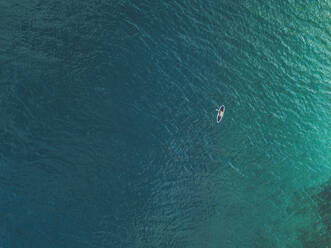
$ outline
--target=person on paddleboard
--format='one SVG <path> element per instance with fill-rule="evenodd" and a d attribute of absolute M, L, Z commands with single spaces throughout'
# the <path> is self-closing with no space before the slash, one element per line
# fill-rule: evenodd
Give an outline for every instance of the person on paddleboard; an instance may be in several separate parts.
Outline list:
<path fill-rule="evenodd" d="M 217 123 L 221 122 L 222 119 L 225 111 L 225 106 L 223 105 L 218 109 L 215 110 L 218 112 L 217 115 Z"/>

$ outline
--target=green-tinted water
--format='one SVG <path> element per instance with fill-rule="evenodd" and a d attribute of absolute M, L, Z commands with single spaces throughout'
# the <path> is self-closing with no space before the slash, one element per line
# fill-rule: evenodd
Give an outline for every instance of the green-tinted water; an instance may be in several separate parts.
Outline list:
<path fill-rule="evenodd" d="M 331 72 L 331 35 L 330 2 L 290 1 L 281 3 L 254 1 L 246 1 L 239 5 L 234 5 L 225 12 L 220 10 L 227 18 L 226 26 L 215 30 L 215 39 L 227 40 L 226 62 L 220 59 L 218 72 L 220 84 L 217 88 L 218 92 L 226 92 L 222 99 L 228 108 L 221 127 L 215 127 L 215 139 L 220 153 L 215 158 L 215 169 L 218 163 L 226 163 L 225 167 L 217 169 L 220 193 L 216 197 L 220 206 L 219 216 L 202 228 L 211 227 L 215 242 L 211 247 L 217 247 L 227 237 L 229 241 L 228 245 L 223 247 L 329 247 L 331 239 L 330 220 L 330 188 L 322 201 L 329 206 L 322 211 L 317 204 L 316 195 L 325 185 L 331 174 L 330 129 L 330 113 L 331 107 L 330 94 Z M 220 228 L 225 231 L 222 236 L 219 232 Z M 216 95 L 212 100 L 219 102 Z M 213 187 L 213 182 L 208 186 Z"/>

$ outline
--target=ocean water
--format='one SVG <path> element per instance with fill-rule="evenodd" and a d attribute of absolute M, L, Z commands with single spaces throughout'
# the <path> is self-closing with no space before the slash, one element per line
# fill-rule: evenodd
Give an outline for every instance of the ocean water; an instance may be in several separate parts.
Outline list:
<path fill-rule="evenodd" d="M 0 4 L 0 248 L 43 247 L 230 248 L 331 247 L 331 167 L 330 136 L 331 114 L 331 5 L 329 0 L 243 1 L 224 0 L 140 1 L 73 0 L 17 1 L 2 0 Z M 226 108 L 222 123 L 216 124 L 216 107 L 223 104 Z"/>

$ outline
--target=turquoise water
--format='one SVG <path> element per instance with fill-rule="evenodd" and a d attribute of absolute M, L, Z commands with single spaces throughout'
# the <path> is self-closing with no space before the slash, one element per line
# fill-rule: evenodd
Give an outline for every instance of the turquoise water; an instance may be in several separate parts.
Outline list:
<path fill-rule="evenodd" d="M 331 163 L 330 143 L 331 77 L 331 5 L 329 1 L 200 1 L 86 1 L 61 1 L 23 2 L 2 1 L 0 7 L 0 157 L 0 247 L 206 247 L 210 248 L 257 247 L 330 247 L 331 240 L 330 209 Z M 215 107 L 225 104 L 226 110 L 222 122 L 217 125 Z"/>

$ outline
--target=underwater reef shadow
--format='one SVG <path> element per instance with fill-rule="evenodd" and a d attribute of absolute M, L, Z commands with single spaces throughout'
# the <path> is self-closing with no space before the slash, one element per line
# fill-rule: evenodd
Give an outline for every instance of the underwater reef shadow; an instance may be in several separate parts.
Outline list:
<path fill-rule="evenodd" d="M 295 193 L 294 205 L 295 207 L 295 213 L 299 218 L 302 217 L 303 222 L 300 223 L 299 227 L 296 228 L 297 233 L 297 237 L 303 248 L 327 248 L 331 247 L 331 176 L 328 181 L 316 187 L 307 189 L 301 192 Z"/>

